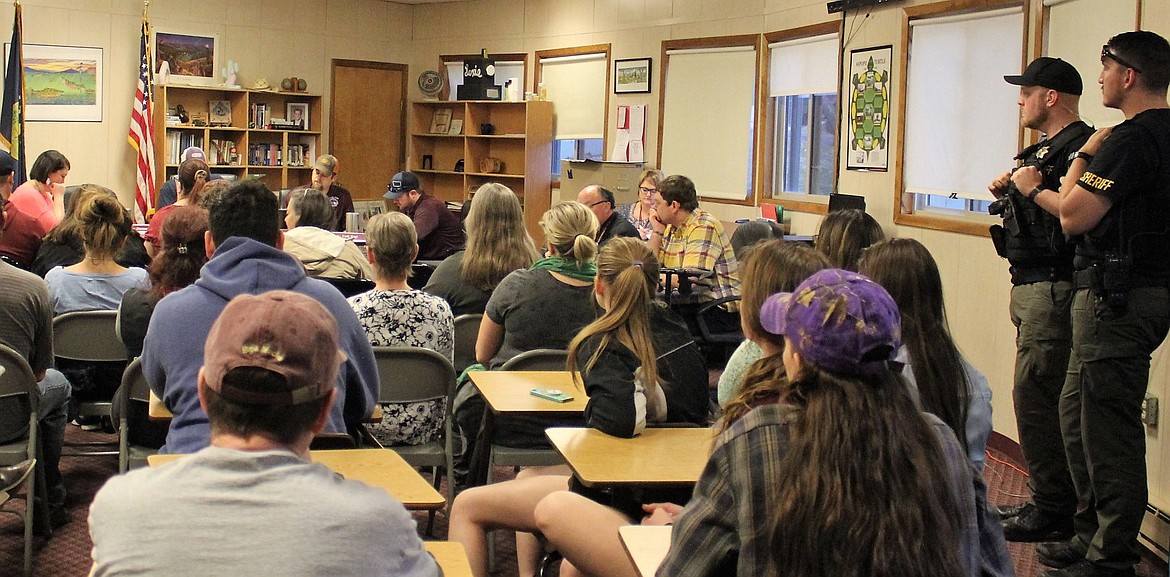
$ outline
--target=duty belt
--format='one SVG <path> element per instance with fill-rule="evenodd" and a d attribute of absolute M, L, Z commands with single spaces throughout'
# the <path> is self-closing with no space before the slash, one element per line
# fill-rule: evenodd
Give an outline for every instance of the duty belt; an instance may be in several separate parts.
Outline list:
<path fill-rule="evenodd" d="M 1159 287 L 1170 288 L 1170 279 L 1158 279 L 1146 277 L 1131 276 L 1128 283 L 1129 288 L 1140 288 Z M 1098 273 L 1091 267 L 1086 269 L 1076 270 L 1073 274 L 1074 289 L 1080 289 L 1091 288 L 1093 283 L 1093 276 Z"/>

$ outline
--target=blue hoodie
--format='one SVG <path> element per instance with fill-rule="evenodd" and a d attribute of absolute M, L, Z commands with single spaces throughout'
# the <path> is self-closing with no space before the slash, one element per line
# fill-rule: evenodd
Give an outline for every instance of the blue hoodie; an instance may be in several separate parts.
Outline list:
<path fill-rule="evenodd" d="M 307 277 L 301 264 L 293 257 L 269 245 L 244 237 L 230 237 L 218 247 L 194 284 L 168 295 L 159 302 L 150 320 L 142 356 L 144 374 L 152 390 L 174 415 L 162 453 L 193 453 L 209 445 L 210 429 L 207 416 L 200 406 L 197 389 L 197 374 L 203 363 L 204 345 L 212 325 L 231 298 L 241 294 L 257 294 L 273 290 L 289 290 L 307 295 L 322 303 L 336 318 L 340 331 L 340 347 L 347 357 L 338 374 L 336 399 L 325 431 L 346 432 L 346 423 L 357 424 L 370 414 L 377 398 L 379 383 L 376 362 L 364 330 L 344 297 L 328 283 Z"/>

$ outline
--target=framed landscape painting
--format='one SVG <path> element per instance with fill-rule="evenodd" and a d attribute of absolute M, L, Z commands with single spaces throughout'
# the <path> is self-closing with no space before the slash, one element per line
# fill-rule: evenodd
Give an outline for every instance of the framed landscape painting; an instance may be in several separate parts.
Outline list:
<path fill-rule="evenodd" d="M 181 84 L 211 86 L 217 84 L 216 72 L 218 68 L 218 37 L 214 35 L 194 35 L 155 31 L 153 37 L 155 73 L 163 61 L 169 65 L 170 84 Z"/>
<path fill-rule="evenodd" d="M 25 97 L 25 121 L 58 121 L 101 122 L 103 109 L 103 83 L 104 69 L 102 48 L 23 44 L 23 66 Z M 5 63 L 11 48 L 11 44 L 5 44 Z"/>

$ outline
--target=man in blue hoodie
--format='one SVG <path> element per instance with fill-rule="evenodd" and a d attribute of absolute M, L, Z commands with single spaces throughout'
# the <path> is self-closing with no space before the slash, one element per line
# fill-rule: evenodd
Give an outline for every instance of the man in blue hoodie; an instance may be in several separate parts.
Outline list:
<path fill-rule="evenodd" d="M 210 426 L 197 396 L 197 372 L 203 364 L 204 343 L 215 320 L 233 297 L 242 294 L 258 294 L 273 290 L 288 290 L 309 296 L 324 305 L 336 319 L 340 330 L 339 346 L 347 358 L 336 379 L 337 396 L 325 430 L 332 433 L 353 430 L 370 414 L 378 396 L 379 380 L 373 352 L 359 321 L 343 296 L 328 283 L 307 277 L 302 265 L 295 258 L 279 249 L 283 241 L 278 224 L 278 200 L 259 180 L 246 180 L 231 186 L 209 210 L 209 231 L 204 239 L 209 260 L 195 283 L 160 300 L 150 321 L 142 356 L 143 371 L 151 389 L 174 415 L 162 453 L 194 453 L 210 443 Z M 282 330 L 297 331 L 297 325 L 288 325 Z"/>

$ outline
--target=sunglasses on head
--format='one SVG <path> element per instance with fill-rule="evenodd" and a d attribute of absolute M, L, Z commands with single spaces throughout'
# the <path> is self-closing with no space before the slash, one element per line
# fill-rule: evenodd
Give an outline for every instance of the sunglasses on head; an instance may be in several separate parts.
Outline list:
<path fill-rule="evenodd" d="M 1101 59 L 1108 58 L 1113 60 L 1119 64 L 1128 68 L 1132 69 L 1138 73 L 1142 73 L 1142 70 L 1136 66 L 1130 63 L 1113 53 L 1108 45 L 1103 45 L 1101 53 Z"/>

